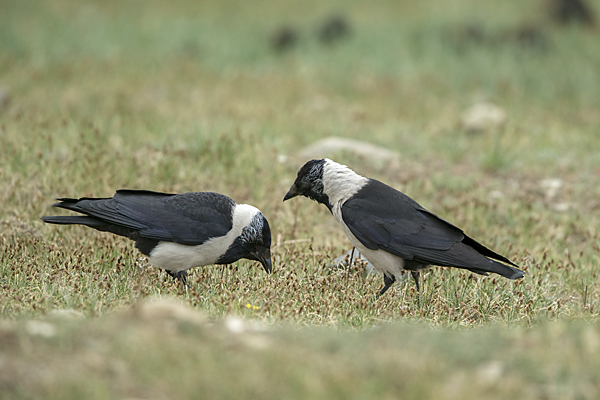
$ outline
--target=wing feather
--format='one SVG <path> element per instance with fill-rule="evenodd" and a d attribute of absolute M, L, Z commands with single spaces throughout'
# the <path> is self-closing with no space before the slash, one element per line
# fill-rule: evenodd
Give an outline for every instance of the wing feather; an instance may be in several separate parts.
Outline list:
<path fill-rule="evenodd" d="M 462 230 L 428 211 L 404 194 L 376 180 L 370 180 L 369 184 L 344 203 L 341 211 L 343 221 L 358 240 L 369 249 L 374 250 L 381 249 L 410 261 L 425 265 L 435 265 L 465 268 L 478 273 L 494 272 L 505 276 L 523 273 L 486 257 L 490 257 L 516 266 L 507 259 L 492 251 L 465 235 Z"/>
<path fill-rule="evenodd" d="M 177 194 L 171 194 L 138 190 L 119 190 L 113 198 L 99 198 L 61 199 L 55 206 L 75 211 L 117 226 L 138 231 L 141 237 L 161 241 L 170 241 L 181 244 L 190 245 L 197 245 L 203 243 L 211 238 L 225 235 L 232 227 L 232 220 L 231 209 L 236 203 L 227 196 L 211 192 L 201 192 Z"/>

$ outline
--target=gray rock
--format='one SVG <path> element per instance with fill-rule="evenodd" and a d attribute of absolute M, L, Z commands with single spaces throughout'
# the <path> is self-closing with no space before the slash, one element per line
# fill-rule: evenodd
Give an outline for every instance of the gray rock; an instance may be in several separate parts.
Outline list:
<path fill-rule="evenodd" d="M 488 131 L 502 126 L 506 121 L 506 114 L 504 110 L 495 104 L 488 102 L 478 102 L 466 109 L 461 115 L 461 124 L 465 130 L 474 133 L 479 133 Z"/>
<path fill-rule="evenodd" d="M 69 320 L 73 320 L 84 319 L 85 315 L 77 310 L 71 309 L 55 309 L 50 311 L 47 315 L 48 318 L 54 319 Z"/>
<path fill-rule="evenodd" d="M 316 142 L 300 150 L 298 155 L 304 158 L 323 158 L 341 152 L 350 152 L 375 162 L 398 162 L 400 157 L 398 153 L 376 145 L 363 141 L 332 136 Z"/>
<path fill-rule="evenodd" d="M 351 249 L 342 255 L 334 259 L 331 266 L 335 268 L 342 268 L 347 269 L 351 258 L 352 256 L 352 263 L 352 267 L 363 268 L 363 266 L 365 270 L 365 274 L 376 273 L 373 268 L 373 266 L 357 249 Z M 353 250 L 354 250 L 353 257 L 351 254 Z"/>

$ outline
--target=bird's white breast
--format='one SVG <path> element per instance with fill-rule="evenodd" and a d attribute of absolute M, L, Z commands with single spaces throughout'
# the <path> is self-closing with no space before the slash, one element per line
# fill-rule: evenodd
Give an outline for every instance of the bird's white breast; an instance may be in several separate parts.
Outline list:
<path fill-rule="evenodd" d="M 333 215 L 340 225 L 342 229 L 353 245 L 373 266 L 380 273 L 394 276 L 398 279 L 400 279 L 403 272 L 404 260 L 402 258 L 382 250 L 372 250 L 367 248 L 357 239 L 344 222 L 342 218 L 341 209 L 342 203 L 336 203 L 332 209 Z"/>
<path fill-rule="evenodd" d="M 233 208 L 232 228 L 226 235 L 212 238 L 199 245 L 191 246 L 170 242 L 162 241 L 153 249 L 150 255 L 149 260 L 152 265 L 158 268 L 175 272 L 189 269 L 195 267 L 208 265 L 216 263 L 220 257 L 224 254 L 234 241 L 241 233 L 244 227 L 248 226 L 252 220 L 254 216 L 259 210 L 251 205 L 239 204 Z"/>
<path fill-rule="evenodd" d="M 354 235 L 343 221 L 341 210 L 343 204 L 365 186 L 369 183 L 369 179 L 359 175 L 345 166 L 327 159 L 323 174 L 324 192 L 328 197 L 332 207 L 331 212 L 342 228 L 342 229 L 351 242 L 365 258 L 371 262 L 377 271 L 400 278 L 403 270 L 404 263 L 404 259 L 382 250 L 372 250 L 365 247 Z"/>

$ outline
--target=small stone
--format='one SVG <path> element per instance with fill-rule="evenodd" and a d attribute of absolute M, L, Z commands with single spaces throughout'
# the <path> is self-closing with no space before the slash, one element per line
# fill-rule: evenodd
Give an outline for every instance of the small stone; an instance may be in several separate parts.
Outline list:
<path fill-rule="evenodd" d="M 561 179 L 557 178 L 548 178 L 550 179 L 545 179 L 541 181 L 540 182 L 540 187 L 546 191 L 546 196 L 549 198 L 554 198 L 557 194 L 559 190 L 563 185 L 563 181 Z"/>
<path fill-rule="evenodd" d="M 559 203 L 556 203 L 551 206 L 552 209 L 559 212 L 565 212 L 569 210 L 571 208 L 569 203 L 563 202 Z"/>
<path fill-rule="evenodd" d="M 343 268 L 348 268 L 348 263 L 350 262 L 350 258 L 352 258 L 352 266 L 358 266 L 364 262 L 366 274 L 370 274 L 373 270 L 373 266 L 359 251 L 355 249 L 351 249 L 342 255 L 334 259 L 332 263 L 332 267 Z"/>
<path fill-rule="evenodd" d="M 477 373 L 478 378 L 483 381 L 489 384 L 498 381 L 502 376 L 504 372 L 504 368 L 503 364 L 499 361 L 491 361 L 478 368 Z"/>
<path fill-rule="evenodd" d="M 489 192 L 489 196 L 494 199 L 500 199 L 504 197 L 504 196 L 503 192 L 496 190 Z"/>
<path fill-rule="evenodd" d="M 153 321 L 160 320 L 172 320 L 190 323 L 197 325 L 202 325 L 207 319 L 205 315 L 176 299 L 170 298 L 155 298 L 144 302 L 143 302 L 134 307 L 134 313 L 143 320 Z"/>
<path fill-rule="evenodd" d="M 474 133 L 479 133 L 491 130 L 502 126 L 506 120 L 506 114 L 504 110 L 495 104 L 488 102 L 479 102 L 466 109 L 461 115 L 461 124 L 466 131 Z"/>
<path fill-rule="evenodd" d="M 71 309 L 57 309 L 49 311 L 47 317 L 55 319 L 72 320 L 83 319 L 85 318 L 84 314 L 78 311 Z"/>
<path fill-rule="evenodd" d="M 233 316 L 228 316 L 225 320 L 225 327 L 231 332 L 236 334 L 240 334 L 245 332 L 246 328 L 243 320 L 237 317 Z"/>
<path fill-rule="evenodd" d="M 398 153 L 376 145 L 363 141 L 331 136 L 316 142 L 302 149 L 298 153 L 300 157 L 307 158 L 321 158 L 333 154 L 341 152 L 350 152 L 375 162 L 398 162 L 400 158 Z"/>
<path fill-rule="evenodd" d="M 32 336 L 39 336 L 47 338 L 53 337 L 56 333 L 56 329 L 54 325 L 48 322 L 35 320 L 30 320 L 25 324 L 25 328 L 28 334 Z"/>

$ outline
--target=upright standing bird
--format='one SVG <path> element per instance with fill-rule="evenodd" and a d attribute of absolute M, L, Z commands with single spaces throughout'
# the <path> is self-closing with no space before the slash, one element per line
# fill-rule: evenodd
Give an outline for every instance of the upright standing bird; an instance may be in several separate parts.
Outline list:
<path fill-rule="evenodd" d="M 150 264 L 163 270 L 187 286 L 186 271 L 191 268 L 213 264 L 229 264 L 243 258 L 260 262 L 267 273 L 271 273 L 272 265 L 270 254 L 271 236 L 269 224 L 261 211 L 250 205 L 237 203 L 225 195 L 211 192 L 200 192 L 177 194 L 171 194 L 140 190 L 118 190 L 113 198 L 82 198 L 78 199 L 62 198 L 52 206 L 79 212 L 85 216 L 46 216 L 41 218 L 45 223 L 60 224 L 76 224 L 83 225 L 102 231 L 106 231 L 132 239 L 142 254 L 149 256 Z"/>
<path fill-rule="evenodd" d="M 363 254 L 384 277 L 384 286 L 378 294 L 383 295 L 403 271 L 410 271 L 419 291 L 419 271 L 433 265 L 461 268 L 483 275 L 495 273 L 510 279 L 517 279 L 524 276 L 524 272 L 514 267 L 518 267 L 506 258 L 496 253 L 464 234 L 462 230 L 433 214 L 406 195 L 379 181 L 361 176 L 345 166 L 328 159 L 316 159 L 308 162 L 300 169 L 295 181 L 285 196 L 284 201 L 302 195 L 326 205 L 354 246 Z"/>

